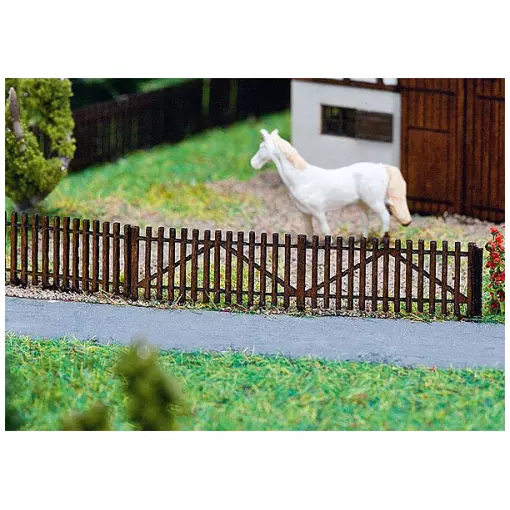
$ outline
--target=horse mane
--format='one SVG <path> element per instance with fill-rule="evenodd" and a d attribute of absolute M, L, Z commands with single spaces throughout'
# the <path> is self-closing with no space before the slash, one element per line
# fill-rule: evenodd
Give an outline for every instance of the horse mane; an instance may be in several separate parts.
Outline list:
<path fill-rule="evenodd" d="M 280 150 L 285 156 L 293 165 L 296 169 L 301 170 L 305 170 L 307 166 L 307 163 L 292 145 L 287 141 L 283 139 L 276 133 L 273 137 L 275 143 Z"/>

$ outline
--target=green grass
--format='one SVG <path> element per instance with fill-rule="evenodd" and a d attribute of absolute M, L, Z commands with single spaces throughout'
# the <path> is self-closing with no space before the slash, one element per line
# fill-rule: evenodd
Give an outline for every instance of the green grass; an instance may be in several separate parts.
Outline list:
<path fill-rule="evenodd" d="M 169 350 L 160 354 L 160 361 L 164 369 L 177 379 L 191 408 L 191 416 L 180 418 L 180 428 L 187 430 L 504 430 L 504 372 L 496 370 L 463 370 L 409 369 L 380 364 L 327 362 L 318 360 L 266 357 L 236 353 L 216 354 L 188 354 Z M 130 429 L 124 414 L 124 397 L 120 381 L 112 375 L 117 357 L 124 347 L 61 340 L 39 341 L 6 335 L 6 352 L 16 386 L 16 395 L 12 403 L 20 413 L 27 430 L 57 430 L 61 416 L 72 410 L 84 411 L 99 400 L 110 406 L 115 430 Z"/>
<path fill-rule="evenodd" d="M 147 78 L 145 79 L 135 79 L 137 92 L 148 92 L 161 89 L 167 87 L 178 85 L 192 79 L 188 78 Z M 81 81 L 86 84 L 103 85 L 105 89 L 112 90 L 112 95 L 117 92 L 110 84 L 112 79 L 98 78 L 82 78 Z"/>
<path fill-rule="evenodd" d="M 139 85 L 139 92 L 149 92 L 172 86 L 179 85 L 187 81 L 193 80 L 189 78 L 154 78 L 143 81 Z"/>
<path fill-rule="evenodd" d="M 260 143 L 260 128 L 279 128 L 283 137 L 290 138 L 290 114 L 285 112 L 266 116 L 257 121 L 253 119 L 238 123 L 226 129 L 220 128 L 210 130 L 173 145 L 161 145 L 148 150 L 135 152 L 113 163 L 90 168 L 67 176 L 41 205 L 39 212 L 43 214 L 108 219 L 114 214 L 121 215 L 123 210 L 132 219 L 139 218 L 139 224 L 147 224 L 155 214 L 172 215 L 181 218 L 191 217 L 195 220 L 207 219 L 220 220 L 227 215 L 249 214 L 249 209 L 257 206 L 249 192 L 234 196 L 206 188 L 205 183 L 228 179 L 246 180 L 256 175 L 250 164 L 250 159 L 256 152 Z M 6 211 L 12 210 L 12 203 L 6 196 Z"/>

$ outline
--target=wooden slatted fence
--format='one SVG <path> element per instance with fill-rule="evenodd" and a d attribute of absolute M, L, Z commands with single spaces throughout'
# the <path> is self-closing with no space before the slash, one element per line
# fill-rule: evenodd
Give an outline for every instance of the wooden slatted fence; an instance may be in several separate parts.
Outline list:
<path fill-rule="evenodd" d="M 151 147 L 163 143 L 175 143 L 190 135 L 215 126 L 224 126 L 251 116 L 258 116 L 290 108 L 290 79 L 196 79 L 155 91 L 122 97 L 118 100 L 93 104 L 73 111 L 75 125 L 74 136 L 77 142 L 76 152 L 70 166 L 70 171 L 76 171 L 92 165 L 115 160 L 132 151 Z M 39 136 L 41 149 L 47 144 L 43 136 Z"/>
<path fill-rule="evenodd" d="M 18 215 L 14 211 L 6 220 L 6 282 L 10 284 L 89 293 L 101 292 L 130 299 L 174 303 L 190 302 L 242 307 L 267 306 L 344 310 L 426 312 L 432 315 L 480 316 L 481 312 L 483 250 L 471 242 L 465 252 L 458 241 L 452 246 L 444 240 L 439 251 L 434 240 L 426 247 L 422 239 L 416 245 L 411 241 L 380 244 L 378 240 L 325 238 L 273 234 L 269 239 L 267 234 L 222 232 L 180 230 L 148 227 L 143 231 L 137 226 L 114 223 L 54 217 Z"/>

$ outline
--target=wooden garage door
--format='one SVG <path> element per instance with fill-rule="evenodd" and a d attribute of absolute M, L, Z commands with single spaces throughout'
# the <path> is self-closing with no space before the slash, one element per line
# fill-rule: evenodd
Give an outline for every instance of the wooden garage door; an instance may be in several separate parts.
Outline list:
<path fill-rule="evenodd" d="M 500 222 L 504 221 L 504 208 L 505 204 L 504 189 L 505 178 L 504 173 L 504 79 L 468 79 L 466 85 L 467 89 L 466 100 L 466 151 L 465 168 L 466 172 L 465 185 L 465 213 L 472 216 L 491 221 Z"/>
<path fill-rule="evenodd" d="M 408 185 L 409 208 L 414 212 L 426 214 L 441 213 L 445 211 L 462 213 L 463 140 L 464 136 L 464 93 L 465 79 L 400 79 L 402 106 L 401 159 L 401 168 Z"/>

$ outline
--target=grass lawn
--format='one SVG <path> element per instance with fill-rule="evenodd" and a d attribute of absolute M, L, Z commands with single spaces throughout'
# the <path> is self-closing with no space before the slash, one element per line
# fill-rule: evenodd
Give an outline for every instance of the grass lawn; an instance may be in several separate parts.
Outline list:
<path fill-rule="evenodd" d="M 258 121 L 248 120 L 225 129 L 219 128 L 204 132 L 174 145 L 161 145 L 149 150 L 135 152 L 113 163 L 90 168 L 68 175 L 41 205 L 39 213 L 43 214 L 108 219 L 115 215 L 122 218 L 122 210 L 127 218 L 142 225 L 149 224 L 153 215 L 187 218 L 191 216 L 197 220 L 210 219 L 219 221 L 226 216 L 240 215 L 258 205 L 248 192 L 234 195 L 219 190 L 215 192 L 204 184 L 231 178 L 246 180 L 254 176 L 255 172 L 250 165 L 250 160 L 257 150 L 261 140 L 260 129 L 278 127 L 283 137 L 290 138 L 290 112 L 267 115 Z M 6 196 L 6 211 L 12 210 L 12 203 Z"/>
<path fill-rule="evenodd" d="M 504 372 L 496 370 L 461 370 L 409 369 L 386 365 L 255 356 L 236 353 L 216 354 L 169 352 L 160 353 L 160 361 L 165 370 L 180 382 L 185 398 L 191 407 L 191 415 L 180 418 L 180 427 L 185 430 L 504 430 Z M 6 349 L 17 390 L 12 404 L 20 411 L 26 430 L 58 430 L 60 417 L 70 411 L 87 409 L 97 401 L 102 401 L 110 407 L 115 430 L 130 430 L 123 413 L 124 399 L 120 381 L 112 374 L 117 357 L 124 347 L 61 340 L 39 341 L 6 335 Z"/>

